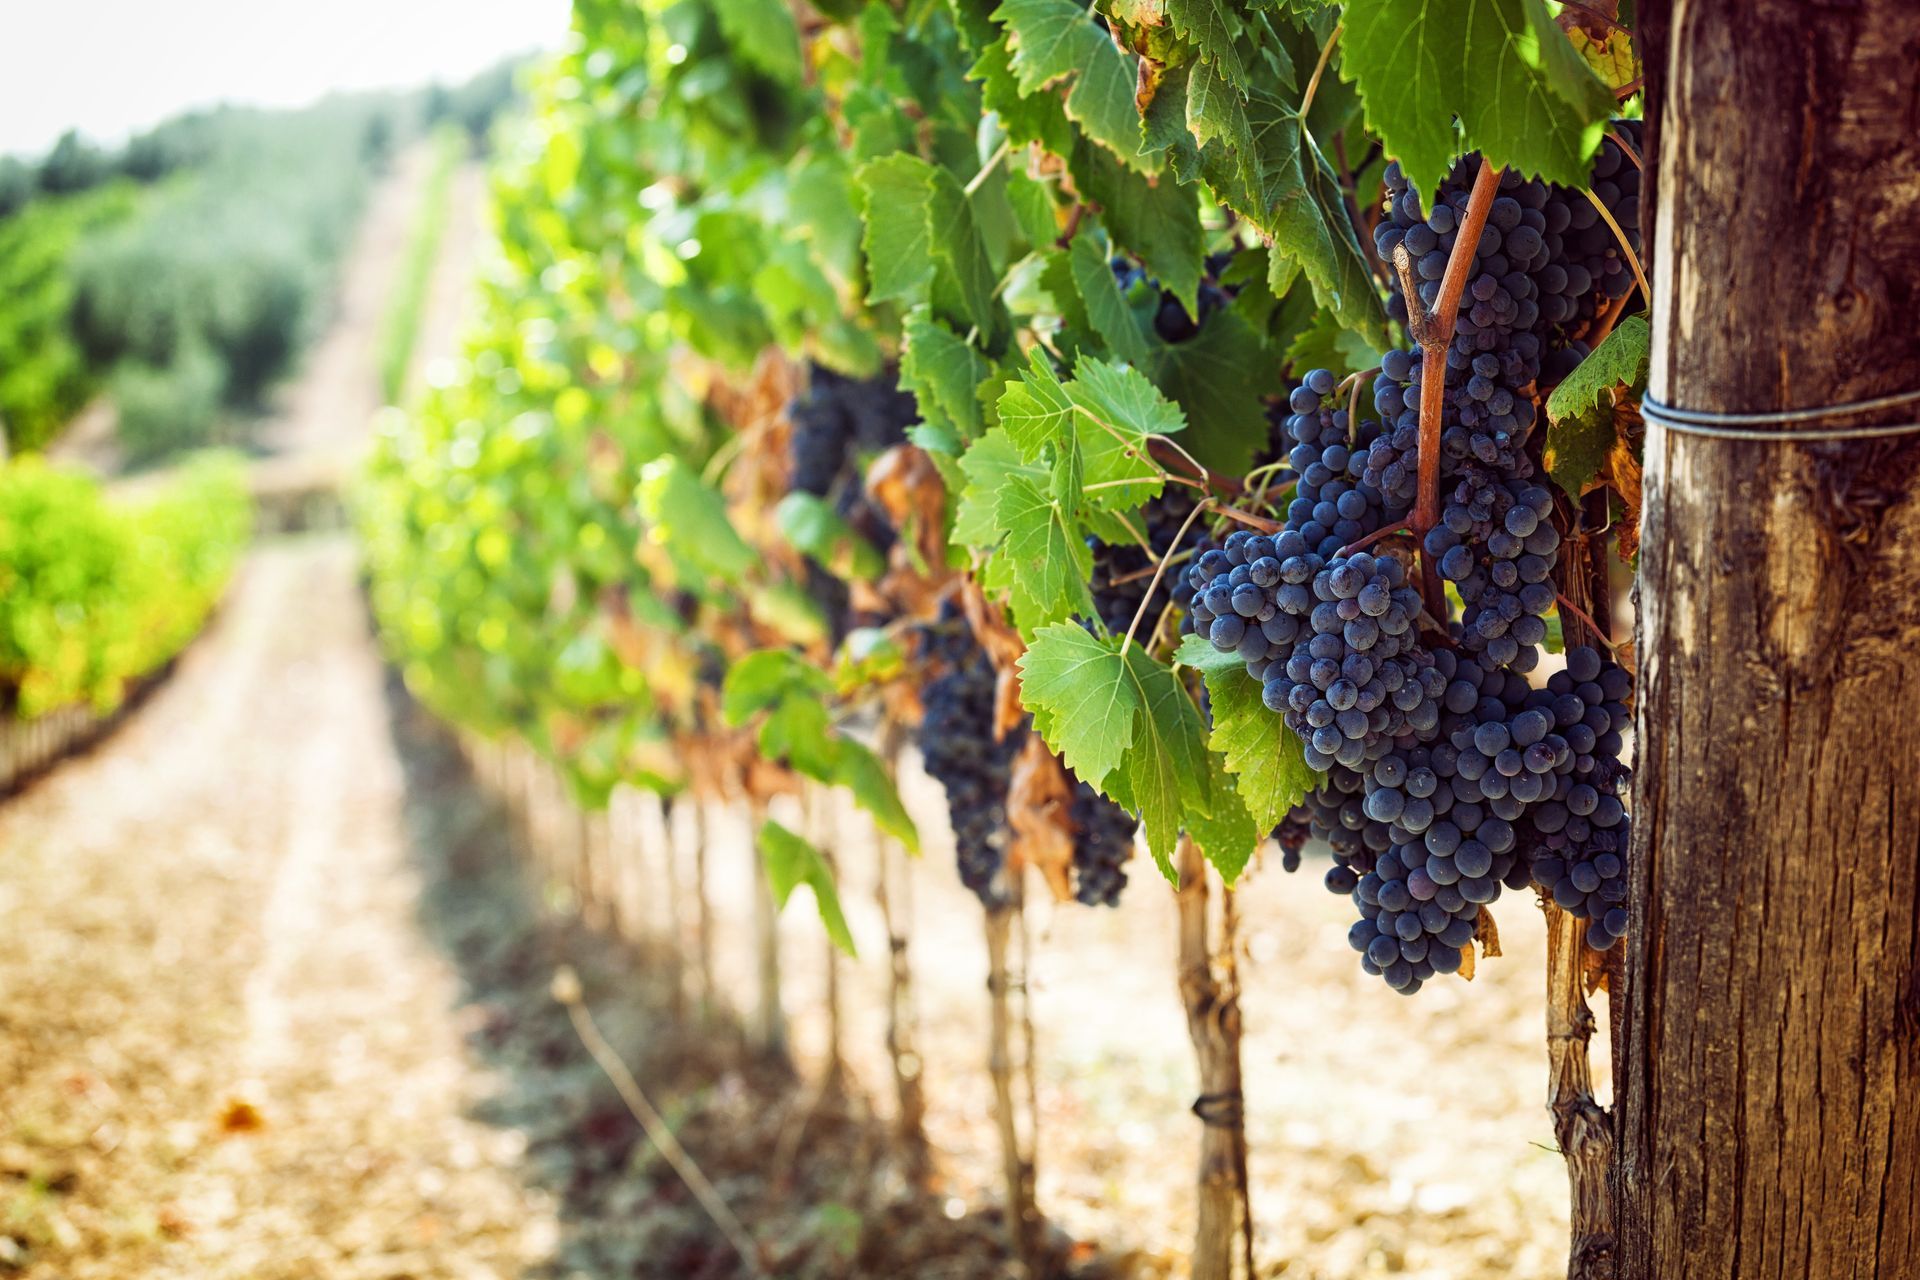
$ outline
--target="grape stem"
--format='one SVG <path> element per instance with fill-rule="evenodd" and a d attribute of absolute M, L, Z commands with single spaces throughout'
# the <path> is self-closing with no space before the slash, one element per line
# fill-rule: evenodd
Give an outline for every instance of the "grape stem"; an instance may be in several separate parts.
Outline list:
<path fill-rule="evenodd" d="M 1276 534 L 1282 532 L 1285 526 L 1281 522 L 1236 508 L 1210 499 L 1214 504 L 1214 510 L 1220 515 L 1266 534 Z"/>
<path fill-rule="evenodd" d="M 1141 602 L 1137 607 L 1123 640 L 1119 653 L 1124 657 L 1151 601 L 1168 564 L 1171 557 L 1161 557 Z M 1190 511 L 1173 539 L 1172 546 L 1180 546 L 1194 522 L 1202 513 L 1214 505 L 1213 498 L 1204 498 Z"/>
<path fill-rule="evenodd" d="M 1012 145 L 1011 138 L 1002 140 L 998 147 L 975 175 L 963 188 L 963 193 L 968 196 L 975 194 L 1010 151 Z"/>
<path fill-rule="evenodd" d="M 1556 600 L 1560 609 L 1571 614 L 1585 625 L 1595 639 L 1611 653 L 1617 652 L 1615 645 L 1606 632 L 1589 614 L 1565 595 L 1556 591 Z"/>
<path fill-rule="evenodd" d="M 1408 522 L 1402 521 L 1382 528 L 1342 547 L 1337 554 L 1341 557 L 1345 557 L 1396 534 L 1411 532 Z"/>
<path fill-rule="evenodd" d="M 1357 442 L 1358 420 L 1358 401 L 1361 382 L 1379 373 L 1381 369 L 1377 366 L 1372 369 L 1351 374 L 1341 384 L 1350 386 L 1349 409 L 1349 446 Z"/>
<path fill-rule="evenodd" d="M 1322 47 L 1316 65 L 1305 90 L 1297 114 L 1303 123 L 1310 110 L 1317 92 L 1317 88 L 1328 65 L 1333 49 L 1343 30 L 1343 23 L 1337 23 Z"/>
<path fill-rule="evenodd" d="M 1124 585 L 1152 576 L 1157 572 L 1158 564 L 1144 568 L 1113 578 L 1107 582 L 1110 587 Z M 1168 563 L 1177 564 L 1192 558 L 1192 551 L 1188 550 L 1162 557 Z"/>
<path fill-rule="evenodd" d="M 1584 193 L 1599 215 L 1607 224 L 1613 233 L 1634 272 L 1635 278 L 1643 298 L 1651 304 L 1651 292 L 1637 253 L 1631 247 L 1620 224 L 1600 200 L 1589 188 Z"/>
<path fill-rule="evenodd" d="M 1063 249 L 1068 248 L 1073 240 L 1087 212 L 1087 205 L 1081 201 L 1076 201 L 1070 210 L 1066 226 L 1056 240 L 1056 246 Z"/>
<path fill-rule="evenodd" d="M 1628 290 L 1610 304 L 1607 310 L 1597 317 L 1591 331 L 1584 340 L 1589 344 L 1589 348 L 1596 347 L 1603 341 L 1618 323 L 1633 295 L 1633 290 Z"/>
<path fill-rule="evenodd" d="M 1639 169 L 1644 173 L 1644 164 L 1643 159 L 1639 153 L 1618 130 L 1609 129 L 1605 136 L 1614 142 L 1633 163 Z"/>
<path fill-rule="evenodd" d="M 1171 465 L 1174 460 L 1184 463 L 1191 476 L 1211 493 L 1233 496 L 1244 492 L 1241 482 L 1207 468 L 1169 437 L 1156 435 L 1148 437 L 1150 450 L 1163 465 Z"/>
<path fill-rule="evenodd" d="M 1416 535 L 1422 538 L 1438 522 L 1441 423 L 1446 389 L 1446 354 L 1454 333 L 1460 304 L 1493 200 L 1498 191 L 1502 170 L 1483 158 L 1475 179 L 1441 283 L 1441 290 L 1431 311 L 1422 306 L 1415 279 L 1411 254 L 1402 243 L 1394 248 L 1394 261 L 1407 305 L 1410 333 L 1422 352 L 1422 385 L 1418 463 L 1418 498 L 1410 521 Z M 1446 609 L 1436 563 L 1422 554 L 1422 593 L 1431 614 L 1444 618 Z"/>

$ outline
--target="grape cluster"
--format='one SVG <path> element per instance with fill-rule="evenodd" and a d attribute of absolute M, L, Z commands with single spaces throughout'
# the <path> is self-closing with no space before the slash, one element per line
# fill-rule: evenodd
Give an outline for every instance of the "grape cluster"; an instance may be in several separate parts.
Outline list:
<path fill-rule="evenodd" d="M 1399 841 L 1373 858 L 1373 866 L 1360 879 L 1352 894 L 1361 916 L 1349 929 L 1349 944 L 1361 953 L 1362 968 L 1405 994 L 1412 994 L 1434 975 L 1457 972 L 1462 960 L 1461 950 L 1473 940 L 1477 915 L 1486 898 L 1470 897 L 1472 880 L 1440 885 L 1426 870 L 1419 841 Z"/>
<path fill-rule="evenodd" d="M 993 667 L 962 618 L 948 606 L 939 622 L 922 627 L 923 657 L 944 669 L 924 687 L 919 743 L 926 771 L 945 788 L 956 842 L 957 866 L 962 883 L 990 908 L 1005 903 L 1007 891 L 1004 872 L 1008 837 L 1007 800 L 1013 765 L 1027 730 L 1018 730 L 997 741 L 993 735 L 997 680 Z"/>
<path fill-rule="evenodd" d="M 1485 656 L 1492 664 L 1524 672 L 1533 669 L 1547 631 L 1544 617 L 1557 602 L 1550 579 L 1561 538 L 1550 521 L 1554 504 L 1551 489 L 1504 478 L 1470 466 L 1446 496 L 1439 523 L 1424 538 L 1424 551 L 1437 561 L 1441 577 L 1454 584 L 1465 606 L 1459 636 L 1462 649 Z"/>
<path fill-rule="evenodd" d="M 1624 931 L 1625 770 L 1620 761 L 1631 678 L 1590 648 L 1571 651 L 1567 668 L 1536 689 L 1526 677 L 1539 665 L 1560 545 L 1553 490 L 1535 478 L 1538 384 L 1573 351 L 1573 329 L 1624 296 L 1631 278 L 1616 245 L 1590 231 L 1598 217 L 1584 193 L 1563 190 L 1505 175 L 1472 258 L 1454 335 L 1441 366 L 1440 519 L 1420 548 L 1463 603 L 1458 621 L 1426 619 L 1402 549 L 1347 550 L 1353 544 L 1404 521 L 1417 496 L 1424 369 L 1418 349 L 1388 351 L 1372 384 L 1371 419 L 1362 419 L 1330 371 L 1312 370 L 1290 394 L 1285 432 L 1298 487 L 1278 534 L 1235 533 L 1190 568 L 1195 628 L 1263 683 L 1263 700 L 1304 742 L 1307 763 L 1326 777 L 1276 832 L 1284 854 L 1301 846 L 1303 829 L 1327 840 L 1334 854 L 1327 889 L 1351 896 L 1359 912 L 1350 937 L 1364 967 L 1404 993 L 1457 968 L 1483 906 L 1530 883 L 1587 922 L 1589 944 L 1604 949 Z M 1430 209 L 1390 165 L 1387 208 L 1374 243 L 1383 261 L 1406 249 L 1420 305 L 1435 303 L 1464 218 L 1477 159 L 1468 157 L 1443 184 Z M 1637 237 L 1637 173 L 1612 143 L 1596 164 L 1594 193 Z"/>
<path fill-rule="evenodd" d="M 1306 539 L 1295 529 L 1273 536 L 1234 532 L 1221 548 L 1205 552 L 1188 572 L 1196 592 L 1190 616 L 1218 651 L 1236 653 L 1263 687 L 1263 701 L 1306 741 L 1308 763 L 1322 771 L 1335 762 L 1352 768 L 1381 753 L 1393 737 L 1432 728 L 1438 715 L 1430 699 L 1439 692 L 1428 656 L 1418 648 L 1415 624 L 1421 607 L 1417 591 L 1408 586 L 1402 561 L 1362 551 L 1332 558 L 1306 550 Z"/>
<path fill-rule="evenodd" d="M 1270 837 L 1281 851 L 1283 870 L 1290 873 L 1298 870 L 1301 864 L 1304 848 L 1313 835 L 1313 825 L 1305 804 L 1294 806 L 1271 832 Z"/>
<path fill-rule="evenodd" d="M 1185 306 L 1174 294 L 1161 289 L 1158 283 L 1149 277 L 1141 266 L 1124 257 L 1112 258 L 1109 265 L 1124 298 L 1136 309 L 1152 306 L 1154 331 L 1161 340 L 1173 344 L 1188 341 L 1197 335 L 1211 314 L 1227 306 L 1238 291 L 1237 286 L 1223 286 L 1219 279 L 1233 259 L 1233 253 L 1214 254 L 1205 260 L 1206 271 L 1198 287 L 1198 316 L 1189 315 Z"/>
<path fill-rule="evenodd" d="M 1133 854 L 1136 819 L 1127 811 L 1084 782 L 1076 781 L 1068 815 L 1075 831 L 1073 861 L 1075 899 L 1087 906 L 1116 906 L 1129 878 L 1124 867 Z"/>
<path fill-rule="evenodd" d="M 904 441 L 906 428 L 919 419 L 913 396 L 901 390 L 892 370 L 870 379 L 852 379 L 817 366 L 810 369 L 806 389 L 788 405 L 793 490 L 833 500 L 837 513 L 863 538 L 884 554 L 897 534 L 883 509 L 866 493 L 862 463 L 868 455 Z M 875 624 L 883 619 L 851 616 L 848 586 L 815 564 L 807 564 L 805 588 L 826 615 L 837 641 L 853 626 Z"/>
<path fill-rule="evenodd" d="M 850 478 L 857 488 L 861 455 L 874 453 L 905 441 L 905 430 L 919 419 L 913 396 L 899 387 L 897 374 L 890 369 L 869 380 L 851 378 L 815 365 L 809 369 L 806 388 L 788 405 L 794 490 L 825 497 Z"/>
<path fill-rule="evenodd" d="M 1625 863 L 1631 821 L 1620 800 L 1630 787 L 1630 773 L 1619 763 L 1632 686 L 1630 674 L 1589 647 L 1568 651 L 1566 669 L 1551 676 L 1539 705 L 1550 710 L 1573 755 L 1569 766 L 1557 774 L 1553 791 L 1529 811 L 1522 838 L 1531 854 L 1532 877 L 1536 885 L 1559 906 L 1589 923 L 1587 941 L 1595 950 L 1605 950 L 1627 930 Z"/>

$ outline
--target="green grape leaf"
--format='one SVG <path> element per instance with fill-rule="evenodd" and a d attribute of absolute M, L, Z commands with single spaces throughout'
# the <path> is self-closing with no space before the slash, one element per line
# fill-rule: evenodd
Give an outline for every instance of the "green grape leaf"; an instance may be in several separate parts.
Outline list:
<path fill-rule="evenodd" d="M 861 689 L 899 677 L 906 671 L 906 653 L 889 630 L 881 627 L 856 627 L 849 632 L 836 651 L 830 674 L 835 692 L 845 697 Z"/>
<path fill-rule="evenodd" d="M 948 428 L 963 441 L 977 439 L 986 427 L 975 389 L 990 375 L 992 364 L 985 356 L 921 307 L 906 317 L 899 379 L 914 395 L 922 415 L 928 422 Z"/>
<path fill-rule="evenodd" d="M 722 712 L 727 724 L 737 728 L 757 712 L 768 709 L 792 695 L 823 697 L 831 690 L 824 675 L 794 651 L 785 649 L 761 649 L 747 654 L 730 665 L 725 675 L 722 688 Z"/>
<path fill-rule="evenodd" d="M 1634 391 L 1644 388 L 1650 360 L 1650 325 L 1644 313 L 1626 316 L 1551 393 L 1546 406 L 1549 418 L 1555 422 L 1602 406 L 1604 393 L 1623 385 Z"/>
<path fill-rule="evenodd" d="M 1037 346 L 1030 352 L 1029 368 L 1000 394 L 997 410 L 1000 427 L 1025 461 L 1040 461 L 1048 446 L 1064 443 L 1074 407 L 1043 349 Z"/>
<path fill-rule="evenodd" d="M 1127 664 L 1118 651 L 1118 640 L 1101 640 L 1074 623 L 1038 627 L 1020 661 L 1022 702 L 1034 716 L 1034 728 L 1080 780 L 1103 789 L 1131 745 L 1143 703 L 1135 686 L 1127 677 Z"/>
<path fill-rule="evenodd" d="M 1571 186 L 1587 186 L 1588 162 L 1613 105 L 1611 96 L 1576 55 L 1562 58 L 1559 47 L 1571 48 L 1550 18 L 1542 31 L 1530 13 L 1539 0 L 1350 0 L 1343 10 L 1342 71 L 1358 88 L 1367 122 L 1419 191 L 1433 192 L 1459 152 L 1478 150 L 1493 163 Z M 1454 131 L 1457 116 L 1464 138 Z"/>
<path fill-rule="evenodd" d="M 714 0 L 714 8 L 722 33 L 744 60 L 769 76 L 787 85 L 798 86 L 803 79 L 803 64 L 799 35 L 792 9 L 778 0 Z"/>
<path fill-rule="evenodd" d="M 1261 832 L 1271 831 L 1321 780 L 1305 763 L 1304 746 L 1279 715 L 1265 708 L 1260 684 L 1251 677 L 1237 654 L 1219 652 L 1201 635 L 1187 635 L 1175 656 L 1176 662 L 1199 670 L 1206 682 L 1214 724 L 1208 745 L 1220 756 L 1256 826 Z"/>
<path fill-rule="evenodd" d="M 930 167 L 912 155 L 898 154 L 864 164 L 856 175 L 862 195 L 865 224 L 862 240 L 868 263 L 868 301 L 875 302 L 894 300 L 909 304 L 922 299 L 934 273 L 928 205 L 931 198 Z"/>
<path fill-rule="evenodd" d="M 1231 81 L 1217 62 L 1200 62 L 1189 67 L 1186 102 L 1186 122 L 1195 144 L 1203 149 L 1216 139 L 1228 146 L 1242 172 L 1250 182 L 1257 179 L 1259 159 L 1255 152 L 1255 145 L 1244 92 Z"/>
<path fill-rule="evenodd" d="M 870 581 L 885 571 L 885 561 L 878 551 L 842 518 L 831 503 L 814 494 L 794 490 L 781 500 L 774 510 L 775 523 L 789 543 L 841 579 Z"/>
<path fill-rule="evenodd" d="M 1075 237 L 1069 249 L 1069 267 L 1078 294 L 1085 306 L 1088 323 L 1115 355 L 1139 369 L 1151 366 L 1152 351 L 1141 323 L 1121 293 L 1104 248 L 1096 237 L 1082 234 Z"/>
<path fill-rule="evenodd" d="M 1247 84 L 1247 72 L 1235 46 L 1235 23 L 1230 21 L 1225 0 L 1167 0 L 1166 11 L 1176 31 L 1198 48 L 1203 59 L 1217 66 L 1222 79 L 1234 89 L 1243 90 Z"/>
<path fill-rule="evenodd" d="M 1337 182 L 1323 156 L 1286 105 L 1268 93 L 1256 92 L 1250 97 L 1249 108 L 1260 150 L 1266 208 L 1264 220 L 1255 218 L 1272 236 L 1270 275 L 1276 297 L 1285 295 L 1287 288 L 1273 277 L 1273 267 L 1286 258 L 1306 276 L 1320 305 L 1376 348 L 1387 342 L 1386 322 L 1374 279 L 1350 221 Z"/>
<path fill-rule="evenodd" d="M 921 852 L 917 829 L 905 809 L 894 783 L 877 755 L 860 742 L 842 736 L 837 739 L 837 752 L 832 781 L 848 788 L 858 806 L 867 812 L 881 829 L 898 840 L 913 854 Z"/>
<path fill-rule="evenodd" d="M 1082 613 L 1090 615 L 1094 606 L 1087 585 L 1092 573 L 1092 560 L 1082 532 L 1067 503 L 1022 476 L 1007 476 L 995 503 L 995 520 L 1006 536 L 1002 553 L 1016 572 L 1012 587 L 1026 617 L 1051 621 Z"/>
<path fill-rule="evenodd" d="M 1030 246 L 1036 249 L 1044 249 L 1051 245 L 1059 233 L 1058 207 L 1051 187 L 1017 170 L 1007 176 L 1006 194 L 1020 232 Z"/>
<path fill-rule="evenodd" d="M 1329 312 L 1316 311 L 1310 322 L 1295 334 L 1287 348 L 1286 359 L 1296 378 L 1307 370 L 1324 367 L 1341 376 L 1377 366 L 1382 353 L 1369 346 L 1364 338 L 1340 325 Z"/>
<path fill-rule="evenodd" d="M 1149 379 L 1137 369 L 1083 356 L 1076 367 L 1074 379 L 1064 390 L 1078 412 L 1073 421 L 1084 470 L 1074 485 L 1085 504 L 1103 512 L 1129 510 L 1158 495 L 1164 486 L 1164 473 L 1149 453 L 1148 436 L 1170 436 L 1184 430 L 1186 424 L 1178 407 L 1167 401 Z"/>
<path fill-rule="evenodd" d="M 1150 852 L 1168 882 L 1178 884 L 1171 861 L 1180 828 L 1211 816 L 1215 809 L 1205 743 L 1205 730 L 1201 714 L 1170 668 L 1154 660 L 1140 645 L 1131 645 L 1123 655 L 1126 679 L 1133 684 L 1140 708 L 1133 739 L 1119 769 L 1107 779 L 1104 789 L 1117 803 L 1140 816 Z"/>
<path fill-rule="evenodd" d="M 1100 206 L 1100 217 L 1115 243 L 1139 255 L 1149 271 L 1194 315 L 1198 310 L 1197 294 L 1205 248 L 1196 191 L 1163 174 L 1155 182 L 1122 167 L 1105 150 L 1083 142 L 1074 148 L 1070 165 L 1082 196 Z"/>
<path fill-rule="evenodd" d="M 967 77 L 981 84 L 983 107 L 995 113 L 1013 141 L 1020 145 L 1037 144 L 1050 154 L 1065 154 L 1072 146 L 1075 132 L 1060 98 L 1052 93 L 1023 93 L 1012 65 L 1012 54 L 1007 37 L 1003 36 L 983 49 Z"/>
<path fill-rule="evenodd" d="M 641 514 L 648 527 L 646 535 L 701 571 L 731 583 L 740 583 L 760 559 L 730 524 L 723 499 L 680 459 L 666 456 L 648 463 L 642 470 L 637 492 Z"/>
<path fill-rule="evenodd" d="M 1069 0 L 1005 0 L 992 16 L 1007 27 L 1012 54 L 1010 65 L 1022 94 L 1031 95 L 1044 86 L 1071 74 L 1074 81 L 1065 101 L 1065 112 L 1085 133 L 1128 164 L 1140 168 L 1138 114 L 1134 98 L 1137 75 L 1134 58 L 1119 51 L 1100 20 L 1084 6 Z"/>
<path fill-rule="evenodd" d="M 840 739 L 831 734 L 829 718 L 824 699 L 788 695 L 775 705 L 761 723 L 758 738 L 758 748 L 762 756 L 770 760 L 783 760 L 800 773 L 820 781 L 832 781 L 839 754 Z"/>
<path fill-rule="evenodd" d="M 1264 837 L 1242 795 L 1220 770 L 1218 755 L 1209 755 L 1208 764 L 1215 770 L 1212 789 L 1214 813 L 1204 815 L 1188 814 L 1187 831 L 1228 886 L 1234 885 Z"/>
<path fill-rule="evenodd" d="M 1592 485 L 1620 436 L 1613 412 L 1615 390 L 1624 386 L 1629 394 L 1643 390 L 1648 371 L 1650 327 L 1645 315 L 1627 316 L 1550 395 L 1546 407 L 1550 422 L 1542 459 L 1553 481 L 1576 499 Z"/>
<path fill-rule="evenodd" d="M 970 446 L 960 460 L 959 469 L 967 480 L 956 509 L 953 536 L 960 544 L 985 550 L 995 548 L 1005 538 L 1005 530 L 998 524 L 997 505 L 1000 492 L 1011 479 L 1018 476 L 1035 485 L 1046 482 L 1047 468 L 1025 462 L 1004 429 L 993 429 Z"/>
<path fill-rule="evenodd" d="M 1227 475 L 1244 475 L 1255 454 L 1266 446 L 1270 429 L 1263 398 L 1285 390 L 1281 365 L 1249 323 L 1236 311 L 1226 310 L 1214 313 L 1194 337 L 1176 344 L 1161 344 L 1154 367 L 1154 382 L 1179 404 L 1189 427 L 1181 443 L 1201 464 Z"/>
<path fill-rule="evenodd" d="M 769 820 L 761 826 L 758 841 L 769 884 L 778 908 L 784 909 L 794 890 L 801 885 L 811 888 L 822 923 L 835 946 L 850 957 L 857 955 L 855 944 L 843 912 L 832 873 L 822 855 L 812 844 L 775 821 Z"/>
<path fill-rule="evenodd" d="M 817 602 L 798 584 L 782 582 L 750 589 L 745 596 L 749 614 L 755 622 L 770 629 L 788 642 L 800 645 L 810 645 L 830 639 L 830 629 L 827 618 Z"/>
<path fill-rule="evenodd" d="M 985 344 L 992 348 L 1003 326 L 1004 312 L 994 296 L 998 278 L 979 232 L 971 202 L 957 178 L 945 168 L 929 169 L 930 196 L 927 209 L 933 254 L 947 269 L 936 285 L 951 281 L 954 298 L 951 308 L 959 319 L 978 329 Z"/>

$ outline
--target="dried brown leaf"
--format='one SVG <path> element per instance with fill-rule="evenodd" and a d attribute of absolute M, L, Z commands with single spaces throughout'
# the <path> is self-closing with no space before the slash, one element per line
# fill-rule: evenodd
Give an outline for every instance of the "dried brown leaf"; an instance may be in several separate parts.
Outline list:
<path fill-rule="evenodd" d="M 780 795 L 798 795 L 801 789 L 798 778 L 787 768 L 761 758 L 755 753 L 743 770 L 748 797 L 764 801 Z"/>
<path fill-rule="evenodd" d="M 1024 863 L 1038 869 L 1058 901 L 1067 901 L 1072 895 L 1070 872 L 1074 847 L 1074 834 L 1069 813 L 1071 793 L 1064 770 L 1037 734 L 1029 735 L 1014 763 L 1008 795 L 1008 817 L 1013 839 L 1010 857 L 1015 868 Z"/>
<path fill-rule="evenodd" d="M 1483 906 L 1475 919 L 1474 940 L 1479 944 L 1482 958 L 1493 958 L 1502 955 L 1497 925 L 1490 911 Z"/>
<path fill-rule="evenodd" d="M 1615 405 L 1615 439 L 1601 471 L 1607 483 L 1620 497 L 1625 509 L 1614 531 L 1616 546 L 1622 558 L 1631 563 L 1637 554 L 1642 503 L 1642 453 L 1645 427 L 1636 403 L 1622 400 Z"/>
<path fill-rule="evenodd" d="M 228 1101 L 222 1109 L 217 1122 L 220 1131 L 227 1134 L 238 1134 L 255 1133 L 265 1129 L 265 1117 L 256 1105 L 246 1100 L 236 1098 Z"/>

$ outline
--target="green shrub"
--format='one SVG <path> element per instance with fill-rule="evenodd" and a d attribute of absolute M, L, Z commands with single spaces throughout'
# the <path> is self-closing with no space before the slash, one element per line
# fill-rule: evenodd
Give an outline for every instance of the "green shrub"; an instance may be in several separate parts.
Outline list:
<path fill-rule="evenodd" d="M 32 457 L 0 467 L 0 703 L 25 719 L 83 700 L 105 711 L 122 701 L 129 682 L 164 665 L 197 633 L 224 590 L 249 537 L 251 516 L 243 469 L 235 459 L 211 456 L 187 466 L 159 496 L 134 503 L 115 502 L 86 475 L 55 469 Z"/>
<path fill-rule="evenodd" d="M 224 376 L 221 362 L 203 345 L 194 341 L 179 349 L 170 365 L 155 366 L 136 361 L 124 362 L 115 372 L 110 390 L 119 412 L 118 435 L 129 461 L 138 464 L 217 443 L 222 412 Z"/>
<path fill-rule="evenodd" d="M 139 193 L 128 184 L 117 183 L 71 198 L 37 200 L 0 224 L 0 421 L 15 452 L 40 449 L 89 400 L 97 389 L 98 375 L 69 327 L 76 291 L 72 262 L 76 246 L 85 238 L 129 221 L 138 209 Z"/>

